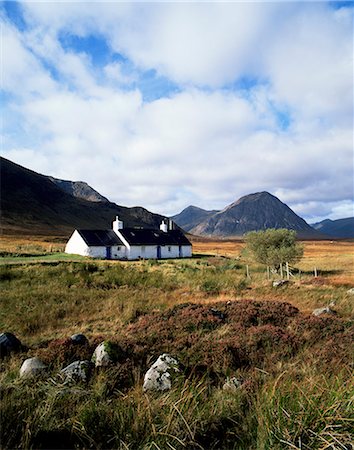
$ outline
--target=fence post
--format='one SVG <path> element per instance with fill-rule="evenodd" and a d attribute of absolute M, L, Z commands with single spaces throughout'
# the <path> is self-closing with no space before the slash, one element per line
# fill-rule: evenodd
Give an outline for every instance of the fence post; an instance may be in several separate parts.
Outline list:
<path fill-rule="evenodd" d="M 246 274 L 247 278 L 251 278 L 250 275 L 249 271 L 249 267 L 250 266 L 246 265 Z"/>
<path fill-rule="evenodd" d="M 270 280 L 270 270 L 268 265 L 267 268 L 267 279 Z"/>
<path fill-rule="evenodd" d="M 280 267 L 280 274 L 282 280 L 283 278 L 283 266 L 281 262 Z"/>
<path fill-rule="evenodd" d="M 318 278 L 317 277 L 317 269 L 318 268 L 314 267 L 314 277 Z"/>
<path fill-rule="evenodd" d="M 286 262 L 286 268 L 287 276 L 287 280 L 289 280 L 290 279 L 289 266 L 288 262 Z"/>

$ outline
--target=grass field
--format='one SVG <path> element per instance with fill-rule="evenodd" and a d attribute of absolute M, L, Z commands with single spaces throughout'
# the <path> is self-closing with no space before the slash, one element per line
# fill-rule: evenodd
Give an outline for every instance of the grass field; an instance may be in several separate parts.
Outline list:
<path fill-rule="evenodd" d="M 255 263 L 239 241 L 193 242 L 194 257 L 187 260 L 142 261 L 131 262 L 99 261 L 63 254 L 63 241 L 59 239 L 15 240 L 3 236 L 0 240 L 0 269 L 1 291 L 0 330 L 14 333 L 28 349 L 2 360 L 0 376 L 1 410 L 1 448 L 223 449 L 351 449 L 353 440 L 353 295 L 347 292 L 354 285 L 353 242 L 304 242 L 304 257 L 293 271 L 289 285 L 274 289 L 264 267 Z M 119 363 L 105 370 L 96 370 L 87 385 L 63 386 L 55 373 L 73 360 L 89 358 L 96 345 L 106 338 L 120 346 L 123 356 Z M 168 394 L 146 394 L 142 393 L 142 377 L 149 366 L 162 352 L 171 352 L 185 367 Z M 27 381 L 19 378 L 19 369 L 23 360 L 36 355 L 49 365 L 50 378 Z M 245 380 L 241 388 L 231 393 L 223 391 L 222 385 L 227 376 L 238 376 Z M 335 302 L 336 316 L 312 317 L 311 310 Z M 73 347 L 67 339 L 70 335 L 81 332 L 89 338 L 89 345 L 83 348 Z M 247 265 L 250 277 L 246 276 Z"/>

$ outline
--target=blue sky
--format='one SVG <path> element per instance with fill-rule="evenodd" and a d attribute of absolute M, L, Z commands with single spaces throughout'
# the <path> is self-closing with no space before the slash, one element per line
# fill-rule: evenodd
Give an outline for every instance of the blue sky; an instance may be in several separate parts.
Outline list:
<path fill-rule="evenodd" d="M 353 4 L 349 2 L 246 2 L 104 3 L 79 1 L 70 3 L 24 2 L 2 2 L 0 12 L 1 19 L 3 131 L 2 156 L 39 172 L 66 179 L 85 181 L 111 200 L 126 206 L 142 205 L 155 212 L 171 215 L 192 204 L 208 209 L 220 209 L 243 195 L 264 190 L 271 192 L 309 221 L 353 216 Z"/>

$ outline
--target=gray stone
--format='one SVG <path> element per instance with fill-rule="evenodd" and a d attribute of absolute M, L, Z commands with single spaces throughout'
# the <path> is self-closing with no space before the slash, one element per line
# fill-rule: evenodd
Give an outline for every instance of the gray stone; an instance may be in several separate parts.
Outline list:
<path fill-rule="evenodd" d="M 92 361 L 96 367 L 105 367 L 111 365 L 117 361 L 119 355 L 122 351 L 118 345 L 113 343 L 109 341 L 104 341 L 96 347 L 92 357 Z"/>
<path fill-rule="evenodd" d="M 81 334 L 75 334 L 70 337 L 72 338 L 70 338 L 73 343 L 79 345 L 86 345 L 88 344 L 88 340 L 85 335 Z"/>
<path fill-rule="evenodd" d="M 226 380 L 226 381 L 223 386 L 223 390 L 227 391 L 234 392 L 242 385 L 242 381 L 235 377 L 231 377 L 230 379 L 229 376 Z"/>
<path fill-rule="evenodd" d="M 20 369 L 20 377 L 26 378 L 29 377 L 33 377 L 38 376 L 42 374 L 46 371 L 47 367 L 41 360 L 36 357 L 31 357 L 33 358 L 26 359 L 23 363 Z"/>
<path fill-rule="evenodd" d="M 312 315 L 316 316 L 320 316 L 325 314 L 334 315 L 336 314 L 336 311 L 332 310 L 330 306 L 328 306 L 324 307 L 315 309 L 312 313 Z"/>
<path fill-rule="evenodd" d="M 8 332 L 5 332 L 0 334 L 0 358 L 10 355 L 11 353 L 20 351 L 22 347 L 20 340 L 13 334 Z"/>
<path fill-rule="evenodd" d="M 273 281 L 273 287 L 279 287 L 285 285 L 289 283 L 289 280 L 275 280 L 277 281 Z"/>
<path fill-rule="evenodd" d="M 347 294 L 354 295 L 354 287 L 350 289 L 346 292 L 349 293 Z"/>
<path fill-rule="evenodd" d="M 84 382 L 88 381 L 91 371 L 91 362 L 86 360 L 82 361 L 79 360 L 72 363 L 60 371 L 60 374 L 64 376 L 67 382 L 68 381 L 80 382 L 80 381 Z"/>
<path fill-rule="evenodd" d="M 179 364 L 177 360 L 168 354 L 162 354 L 146 373 L 144 379 L 143 390 L 146 391 L 148 390 L 163 391 L 171 389 L 172 385 L 171 380 L 171 372 L 179 372 Z"/>

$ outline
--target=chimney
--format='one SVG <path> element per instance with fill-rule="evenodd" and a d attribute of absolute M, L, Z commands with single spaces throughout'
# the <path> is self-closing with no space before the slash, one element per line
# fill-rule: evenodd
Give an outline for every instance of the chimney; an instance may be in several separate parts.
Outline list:
<path fill-rule="evenodd" d="M 119 218 L 117 215 L 116 218 L 113 222 L 113 231 L 117 233 L 119 229 L 120 230 L 123 229 L 123 222 L 119 220 Z"/>
<path fill-rule="evenodd" d="M 160 230 L 166 233 L 167 233 L 168 229 L 168 227 L 167 220 L 163 220 L 161 224 L 160 225 Z"/>

